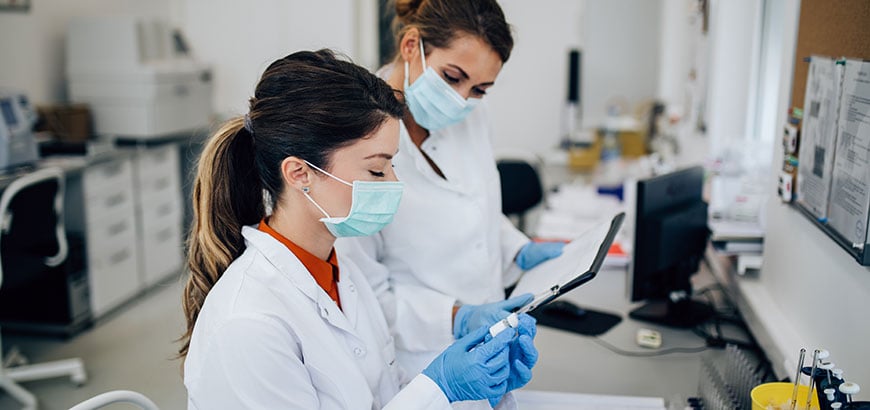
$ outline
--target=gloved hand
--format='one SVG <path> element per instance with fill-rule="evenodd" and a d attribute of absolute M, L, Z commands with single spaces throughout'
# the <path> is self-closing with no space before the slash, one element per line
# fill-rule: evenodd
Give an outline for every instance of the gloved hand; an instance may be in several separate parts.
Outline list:
<path fill-rule="evenodd" d="M 488 337 L 488 327 L 481 327 L 455 342 L 431 362 L 422 373 L 434 381 L 442 390 L 450 402 L 469 400 L 478 400 L 502 397 L 506 392 L 507 378 L 510 373 L 509 356 L 509 345 L 514 336 L 513 332 L 503 332 L 493 338 Z"/>
<path fill-rule="evenodd" d="M 527 314 L 520 314 L 518 317 L 519 323 L 516 329 L 518 334 L 518 338 L 513 339 L 509 346 L 510 351 L 509 358 L 511 367 L 507 382 L 506 393 L 522 387 L 530 381 L 532 376 L 531 370 L 536 363 L 538 358 L 538 353 L 533 344 L 533 340 L 536 334 L 536 320 Z M 494 409 L 502 397 L 489 399 L 490 404 Z M 508 333 L 507 330 L 502 333 Z"/>
<path fill-rule="evenodd" d="M 454 318 L 453 333 L 455 338 L 458 339 L 472 331 L 482 326 L 488 327 L 508 316 L 513 310 L 526 304 L 532 301 L 534 297 L 530 292 L 522 295 L 499 302 L 479 305 L 464 305 L 459 308 Z"/>
<path fill-rule="evenodd" d="M 523 246 L 518 253 L 515 259 L 516 264 L 523 270 L 527 270 L 533 268 L 543 262 L 561 255 L 565 244 L 564 242 L 534 242 L 532 241 Z"/>
<path fill-rule="evenodd" d="M 537 362 L 538 356 L 538 352 L 533 343 L 533 340 L 536 334 L 536 320 L 527 314 L 518 315 L 519 323 L 517 327 L 519 336 L 510 345 L 510 351 L 509 358 L 511 366 L 511 370 L 508 380 L 507 392 L 518 388 L 522 387 L 530 381 L 532 375 L 531 370 Z"/>

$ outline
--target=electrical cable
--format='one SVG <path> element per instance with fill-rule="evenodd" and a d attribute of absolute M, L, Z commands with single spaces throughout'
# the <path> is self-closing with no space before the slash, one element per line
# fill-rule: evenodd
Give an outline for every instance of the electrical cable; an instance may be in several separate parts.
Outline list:
<path fill-rule="evenodd" d="M 677 347 L 664 349 L 656 351 L 645 352 L 635 351 L 629 351 L 623 350 L 598 337 L 591 338 L 594 342 L 616 354 L 629 357 L 655 357 L 678 353 L 699 353 L 709 349 L 710 347 L 706 346 L 696 347 Z"/>

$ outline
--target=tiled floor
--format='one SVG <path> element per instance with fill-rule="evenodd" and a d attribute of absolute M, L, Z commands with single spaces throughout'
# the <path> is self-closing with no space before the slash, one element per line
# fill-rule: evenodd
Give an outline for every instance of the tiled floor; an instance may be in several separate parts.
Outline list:
<path fill-rule="evenodd" d="M 61 378 L 23 383 L 22 385 L 38 397 L 41 410 L 57 410 L 66 409 L 79 402 L 105 391 L 121 389 L 134 390 L 149 396 L 162 410 L 186 408 L 186 394 L 180 374 L 180 361 L 172 359 L 179 345 L 175 341 L 181 334 L 184 324 L 180 303 L 182 284 L 179 280 L 171 280 L 157 287 L 88 330 L 67 341 L 52 339 L 4 335 L 3 342 L 4 351 L 13 345 L 18 346 L 31 362 L 37 362 L 74 357 L 83 358 L 89 379 L 83 387 L 76 387 L 67 379 Z M 22 407 L 4 392 L 0 391 L 0 409 L 16 409 Z M 119 405 L 107 409 L 129 409 L 129 406 Z"/>

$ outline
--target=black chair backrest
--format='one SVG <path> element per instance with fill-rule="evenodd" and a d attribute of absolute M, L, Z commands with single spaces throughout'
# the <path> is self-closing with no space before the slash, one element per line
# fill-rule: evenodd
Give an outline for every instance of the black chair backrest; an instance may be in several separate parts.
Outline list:
<path fill-rule="evenodd" d="M 500 174 L 502 201 L 502 212 L 507 215 L 522 214 L 540 203 L 543 197 L 542 185 L 537 171 L 530 163 L 520 160 L 504 159 L 497 161 L 497 168 Z"/>
<path fill-rule="evenodd" d="M 14 194 L 4 212 L 0 212 L 0 218 L 4 219 L 3 223 L 5 229 L 0 232 L 0 262 L 2 266 L 3 281 L 1 286 L 4 290 L 13 289 L 19 285 L 40 278 L 37 274 L 49 268 L 46 261 L 60 252 L 61 245 L 58 241 L 57 232 L 58 216 L 55 201 L 60 188 L 57 179 L 45 179 L 22 187 Z"/>

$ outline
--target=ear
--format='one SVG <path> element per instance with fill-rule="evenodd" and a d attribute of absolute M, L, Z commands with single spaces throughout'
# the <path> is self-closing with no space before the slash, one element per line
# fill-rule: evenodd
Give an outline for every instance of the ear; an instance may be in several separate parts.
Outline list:
<path fill-rule="evenodd" d="M 288 188 L 292 188 L 301 191 L 303 187 L 310 186 L 312 170 L 304 160 L 294 156 L 291 156 L 284 159 L 281 164 L 281 171 L 284 182 Z"/>
<path fill-rule="evenodd" d="M 415 61 L 420 61 L 420 47 L 419 43 L 420 39 L 420 33 L 418 29 L 414 27 L 407 29 L 400 42 L 399 47 L 401 58 L 405 61 L 412 63 Z"/>

